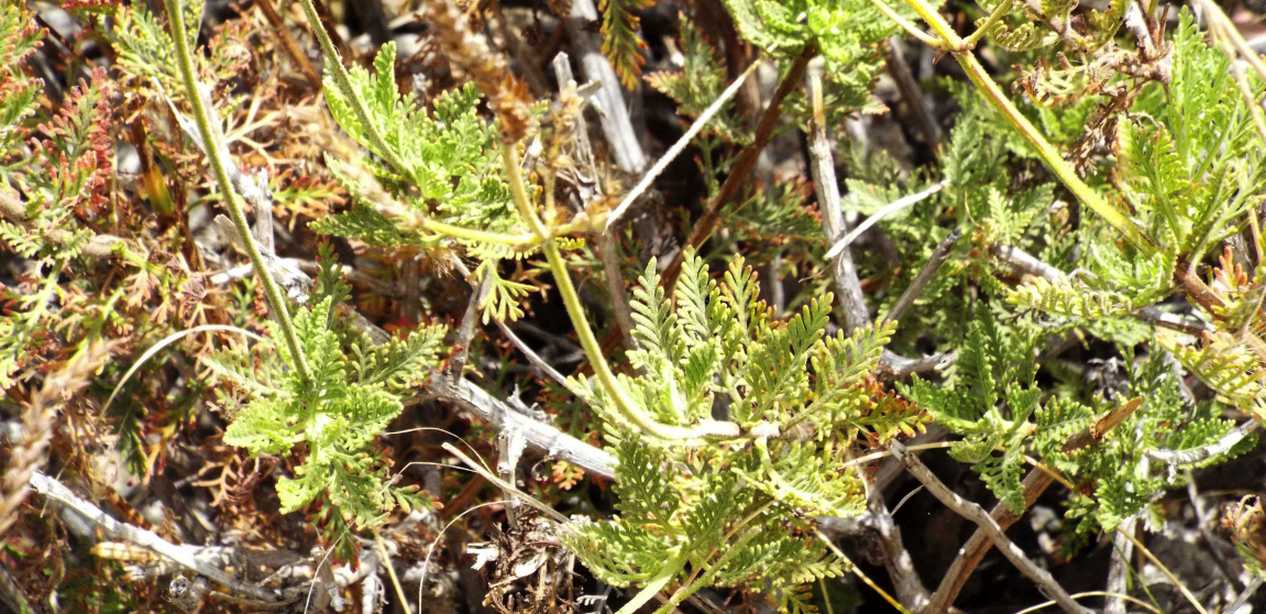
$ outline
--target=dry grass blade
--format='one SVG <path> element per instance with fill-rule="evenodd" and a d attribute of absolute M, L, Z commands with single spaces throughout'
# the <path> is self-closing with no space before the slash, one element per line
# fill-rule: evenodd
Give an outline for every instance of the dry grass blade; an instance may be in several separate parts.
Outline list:
<path fill-rule="evenodd" d="M 202 332 L 230 332 L 237 333 L 258 341 L 264 341 L 263 337 L 242 328 L 228 325 L 208 324 L 197 326 L 170 334 L 157 342 L 143 353 L 126 372 L 112 391 L 101 411 L 105 413 L 128 380 L 148 361 L 164 349 L 183 338 L 190 335 Z"/>
<path fill-rule="evenodd" d="M 760 62 L 753 62 L 699 115 L 686 131 L 656 162 L 624 197 L 614 210 L 608 216 L 604 231 L 608 233 L 617 225 L 638 198 L 648 189 L 651 184 L 686 147 L 735 94 L 752 73 L 760 66 Z"/>

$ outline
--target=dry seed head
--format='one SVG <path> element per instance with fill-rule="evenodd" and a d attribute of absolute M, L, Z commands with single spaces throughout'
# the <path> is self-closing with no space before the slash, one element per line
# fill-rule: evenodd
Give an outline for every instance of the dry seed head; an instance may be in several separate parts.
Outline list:
<path fill-rule="evenodd" d="M 491 48 L 483 36 L 470 30 L 466 20 L 451 0 L 427 2 L 427 12 L 440 45 L 447 54 L 450 61 L 467 73 L 487 99 L 498 120 L 503 142 L 516 143 L 527 134 L 531 122 L 527 87 L 512 74 L 504 57 Z"/>
<path fill-rule="evenodd" d="M 27 482 L 34 471 L 43 467 L 52 436 L 57 412 L 66 401 L 87 385 L 97 371 L 106 363 L 115 345 L 101 340 L 90 344 L 60 369 L 46 376 L 41 389 L 34 392 L 23 412 L 22 421 L 22 435 L 13 447 L 3 478 L 0 482 L 0 537 L 17 521 L 18 511 L 28 492 Z"/>
<path fill-rule="evenodd" d="M 547 123 L 554 128 L 548 143 L 548 150 L 552 156 L 564 156 L 564 150 L 570 145 L 576 143 L 577 139 L 576 132 L 578 125 L 577 120 L 583 109 L 584 99 L 579 95 L 575 86 L 569 86 L 561 88 L 557 103 L 551 111 Z"/>

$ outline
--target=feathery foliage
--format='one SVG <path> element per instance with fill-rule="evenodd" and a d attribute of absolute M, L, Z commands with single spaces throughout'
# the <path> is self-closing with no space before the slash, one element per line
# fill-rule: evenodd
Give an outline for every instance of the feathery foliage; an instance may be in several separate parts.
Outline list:
<path fill-rule="evenodd" d="M 517 302 L 534 287 L 501 277 L 495 269 L 499 259 L 524 257 L 531 252 L 526 227 L 513 208 L 508 187 L 501 171 L 496 127 L 476 113 L 480 97 L 472 84 L 443 93 L 437 97 L 430 111 L 420 108 L 413 94 L 400 95 L 395 79 L 395 45 L 390 43 L 379 49 L 371 72 L 353 65 L 348 74 L 357 100 L 347 100 L 328 76 L 325 94 L 330 113 L 347 134 L 377 157 L 366 161 L 371 177 L 351 163 L 327 156 L 327 165 L 356 202 L 350 210 L 321 219 L 314 226 L 319 232 L 352 238 L 380 247 L 436 247 L 445 237 L 455 241 L 481 262 L 478 271 L 491 277 L 494 287 L 481 306 L 485 319 L 513 320 L 523 313 Z M 376 133 L 382 135 L 383 143 L 377 143 L 354 108 L 362 105 Z M 389 161 L 396 161 L 404 167 L 395 169 Z"/>
<path fill-rule="evenodd" d="M 15 146 L 20 135 L 19 128 L 24 120 L 36 111 L 38 82 L 19 68 L 38 45 L 38 30 L 32 26 L 26 9 L 21 5 L 9 4 L 0 8 L 0 59 L 3 63 L 6 86 L 0 90 L 0 151 L 7 153 Z"/>
<path fill-rule="evenodd" d="M 1045 461 L 1085 488 L 1070 501 L 1068 517 L 1075 522 L 1077 532 L 1113 531 L 1121 522 L 1138 514 L 1167 489 L 1185 484 L 1191 469 L 1218 463 L 1247 449 L 1252 441 L 1244 442 L 1223 454 L 1200 457 L 1188 462 L 1163 463 L 1147 459 L 1150 451 L 1163 450 L 1179 454 L 1211 445 L 1228 433 L 1234 422 L 1220 417 L 1220 403 L 1202 402 L 1194 405 L 1183 396 L 1172 359 L 1161 351 L 1126 363 L 1122 389 L 1090 400 L 1088 405 L 1071 400 L 1063 400 L 1044 404 L 1037 414 L 1037 430 L 1033 443 Z M 1064 448 L 1071 433 L 1085 428 L 1123 399 L 1137 399 L 1142 404 L 1102 442 L 1069 452 Z"/>
<path fill-rule="evenodd" d="M 678 113 L 688 117 L 697 117 L 720 96 L 727 84 L 723 67 L 723 59 L 687 15 L 682 12 L 678 21 L 683 60 L 682 69 L 673 71 L 663 70 L 645 75 L 648 85 L 672 99 L 677 105 Z M 733 103 L 729 103 L 704 128 L 703 134 L 716 137 L 728 142 L 746 144 L 750 139 L 750 134 L 733 112 Z"/>
<path fill-rule="evenodd" d="M 996 497 L 1017 513 L 1025 507 L 1021 480 L 1025 471 L 1024 451 L 1025 443 L 1035 430 L 1032 418 L 1040 403 L 1041 391 L 1036 382 L 1036 344 L 1039 338 L 1034 327 L 1000 327 L 988 307 L 980 306 L 972 319 L 958 360 L 956 381 L 950 386 L 937 385 L 917 377 L 907 386 L 901 386 L 902 393 L 928 411 L 935 420 L 963 438 L 950 449 L 951 456 L 972 466 Z"/>
<path fill-rule="evenodd" d="M 314 294 L 311 305 L 297 310 L 293 319 L 312 378 L 308 383 L 299 378 L 285 344 L 273 342 L 280 334 L 271 321 L 269 339 L 253 348 L 249 354 L 226 352 L 208 361 L 214 373 L 249 392 L 250 401 L 236 411 L 224 437 L 226 443 L 247 449 L 252 455 L 288 456 L 297 445 L 306 447 L 306 455 L 290 476 L 279 478 L 277 486 L 283 513 L 301 510 L 321 497 L 320 516 L 334 536 L 347 527 L 357 530 L 376 527 L 394 508 L 414 509 L 425 505 L 425 499 L 412 487 L 393 488 L 385 460 L 369 451 L 371 443 L 402 410 L 401 397 L 427 377 L 439 360 L 444 332 L 443 326 L 419 327 L 407 336 L 378 346 L 354 335 L 340 336 L 333 323 L 332 304 L 345 292 L 336 285 L 325 285 Z M 327 282 L 336 276 L 325 274 Z"/>
<path fill-rule="evenodd" d="M 105 207 L 113 170 L 113 154 L 105 108 L 112 91 L 103 71 L 96 70 L 91 80 L 73 90 L 56 117 L 36 126 L 23 126 L 23 119 L 36 111 L 29 103 L 37 89 L 32 80 L 15 79 L 0 103 L 12 122 L 0 137 L 0 146 L 10 145 L 0 150 L 0 243 L 23 258 L 36 262 L 44 278 L 36 281 L 34 292 L 15 294 L 16 310 L 0 316 L 0 390 L 6 390 L 15 383 L 11 376 L 23 366 L 36 339 L 46 334 L 47 318 L 52 314 L 58 293 L 57 276 L 96 236 L 80 219 L 97 217 Z M 33 48 L 28 36 L 12 31 L 13 40 L 11 60 L 18 61 Z M 17 8 L 0 9 L 0 29 L 10 24 L 7 13 Z M 28 150 L 22 146 L 21 137 L 30 137 Z"/>
<path fill-rule="evenodd" d="M 646 45 L 640 34 L 640 19 L 636 12 L 649 8 L 654 4 L 654 0 L 600 0 L 599 9 L 602 13 L 601 29 L 603 34 L 602 51 L 612 65 L 621 82 L 627 88 L 635 90 L 645 62 Z"/>
<path fill-rule="evenodd" d="M 616 443 L 618 517 L 582 525 L 569 540 L 584 562 L 605 581 L 617 585 L 682 582 L 680 598 L 706 586 L 769 586 L 785 606 L 796 598 L 795 586 L 845 570 L 811 535 L 811 517 L 857 514 L 863 504 L 862 478 L 845 463 L 854 445 L 870 446 L 921 429 L 924 416 L 867 383 L 893 328 L 887 324 L 827 335 L 830 295 L 812 302 L 784 323 L 772 319 L 769 308 L 759 300 L 755 274 L 737 257 L 718 284 L 701 258 L 689 254 L 670 301 L 661 288 L 652 260 L 634 292 L 635 347 L 627 356 L 639 375 L 620 377 L 625 386 L 662 423 L 686 425 L 710 418 L 718 411 L 756 435 L 753 441 L 688 450 L 647 440 L 623 422 L 596 388 L 591 399 L 603 417 L 608 439 Z"/>
<path fill-rule="evenodd" d="M 1266 411 L 1266 245 L 1258 206 L 1266 194 L 1264 78 L 1215 4 L 1201 1 L 1202 18 L 1163 12 L 1164 3 L 1029 1 L 724 0 L 717 5 L 599 0 L 599 23 L 573 22 L 567 0 L 549 1 L 556 21 L 529 7 L 441 0 L 380 48 L 377 16 L 344 11 L 350 45 L 310 37 L 292 11 L 228 10 L 198 0 L 143 4 L 90 0 L 49 6 L 0 3 L 0 420 L 37 445 L 2 446 L 9 464 L 53 469 L 89 496 L 144 485 L 110 501 L 110 514 L 174 539 L 170 486 L 208 498 L 215 514 L 196 516 L 213 540 L 246 529 L 250 540 L 304 552 L 331 546 L 369 575 L 422 561 L 450 572 L 460 553 L 428 554 L 443 524 L 419 510 L 430 502 L 403 468 L 449 462 L 434 438 L 441 426 L 486 456 L 497 430 L 505 461 L 544 452 L 554 471 L 498 481 L 501 492 L 523 488 L 577 521 L 484 503 L 495 495 L 459 472 L 437 471 L 426 484 L 459 518 L 511 524 L 477 555 L 499 611 L 573 611 L 597 601 L 570 593 L 591 580 L 635 591 L 611 593 L 629 613 L 660 597 L 668 612 L 705 587 L 719 587 L 734 610 L 774 605 L 792 613 L 836 606 L 848 572 L 883 592 L 819 533 L 822 517 L 852 517 L 885 501 L 866 474 L 892 443 L 934 423 L 949 431 L 949 458 L 980 478 L 952 484 L 962 498 L 1024 512 L 1026 475 L 1056 480 L 1043 502 L 1062 501 L 1064 555 L 1138 518 L 1174 522 L 1172 489 L 1251 448 Z M 611 160 L 614 146 L 656 150 L 719 97 L 735 71 L 755 65 L 779 75 L 814 55 L 823 61 L 829 151 L 803 147 L 807 97 L 789 80 L 769 108 L 767 75 L 755 71 L 762 95 L 723 109 L 615 224 L 607 210 L 630 178 Z M 0 558 L 22 590 L 76 610 L 111 607 L 110 566 L 96 566 L 87 598 L 63 598 L 84 575 L 50 556 L 77 530 L 6 484 L 0 495 L 0 528 L 19 518 Z M 636 143 L 593 138 L 610 111 L 593 87 L 552 81 L 544 51 L 600 48 L 627 90 L 649 84 Z M 325 579 L 325 560 L 306 556 L 279 570 L 233 563 L 230 578 L 284 600 Z M 822 256 L 837 186 L 848 223 L 886 212 L 850 245 L 856 276 Z M 100 341 L 122 359 L 72 398 L 56 398 L 55 375 Z M 1262 507 L 1247 500 L 1228 515 L 1233 541 L 1260 574 Z M 446 323 L 460 321 L 460 362 L 439 375 Z M 531 338 L 507 344 L 483 324 L 519 319 Z M 321 595 L 332 607 L 356 589 L 370 603 L 374 577 Z M 812 186 L 802 169 L 833 162 L 839 184 Z M 840 331 L 836 310 L 859 308 L 876 323 Z M 116 601 L 127 610 L 153 609 L 154 585 Z M 605 488 L 575 488 L 588 470 L 605 474 L 614 456 L 614 480 Z M 371 531 L 394 566 L 355 555 Z M 749 148 L 757 117 L 774 121 L 767 146 Z M 295 315 L 269 276 L 289 272 Z M 266 330 L 256 345 L 206 332 Z M 305 275 L 315 252 L 323 265 L 310 298 Z M 312 2 L 302 1 L 311 34 L 324 34 Z M 654 259 L 682 253 L 669 282 Z M 919 202 L 893 213 L 889 204 L 921 191 Z M 547 412 L 509 413 L 533 397 Z M 219 206 L 233 214 L 231 234 L 219 227 Z M 351 68 L 315 74 L 314 41 L 327 68 Z M 313 533 L 276 512 L 314 519 Z M 1200 593 L 1211 611 L 1227 590 Z M 467 286 L 440 276 L 468 268 Z M 600 237 L 601 250 L 578 249 L 586 236 Z M 909 510 L 893 519 L 912 538 Z M 315 234 L 334 235 L 337 260 Z M 444 584 L 419 587 L 447 600 Z M 597 79 L 584 59 L 579 80 Z M 848 305 L 826 291 L 848 289 Z"/>
<path fill-rule="evenodd" d="M 1117 171 L 1124 198 L 1138 213 L 1139 221 L 1161 245 L 1195 260 L 1235 230 L 1233 221 L 1249 206 L 1256 203 L 1266 184 L 1266 171 L 1262 166 L 1261 138 L 1254 130 L 1250 111 L 1237 89 L 1227 57 L 1207 44 L 1189 12 L 1183 10 L 1171 44 L 1172 81 L 1165 87 L 1158 83 L 1149 84 L 1132 107 L 1129 117 L 1118 124 L 1116 148 L 1119 156 Z M 1260 97 L 1264 85 L 1257 81 L 1251 85 L 1254 98 Z"/>
<path fill-rule="evenodd" d="M 808 46 L 813 45 L 828 64 L 825 73 L 833 87 L 837 105 L 849 109 L 877 110 L 882 108 L 871 95 L 871 86 L 883 68 L 881 46 L 886 39 L 897 32 L 897 25 L 883 15 L 871 0 L 794 0 L 785 2 L 777 0 L 725 0 L 724 4 L 729 11 L 740 34 L 749 42 L 775 58 L 784 59 L 795 56 Z"/>
<path fill-rule="evenodd" d="M 349 136 L 378 157 L 365 163 L 389 192 L 419 217 L 433 218 L 443 222 L 493 232 L 513 230 L 518 224 L 504 179 L 500 178 L 495 127 L 475 113 L 479 95 L 472 84 L 446 93 L 437 98 L 431 112 L 421 109 L 413 95 L 400 96 L 394 77 L 395 45 L 384 45 L 374 60 L 373 73 L 356 66 L 349 68 L 352 85 L 374 128 L 381 134 L 389 151 L 380 151 L 351 105 L 327 77 L 326 100 L 332 116 Z M 372 216 L 375 199 L 360 184 L 341 178 L 349 191 L 367 206 L 352 216 Z M 323 221 L 322 231 L 360 238 L 347 220 L 347 213 Z M 383 161 L 397 159 L 405 168 L 394 169 Z M 413 242 L 422 241 L 429 233 L 420 233 Z"/>

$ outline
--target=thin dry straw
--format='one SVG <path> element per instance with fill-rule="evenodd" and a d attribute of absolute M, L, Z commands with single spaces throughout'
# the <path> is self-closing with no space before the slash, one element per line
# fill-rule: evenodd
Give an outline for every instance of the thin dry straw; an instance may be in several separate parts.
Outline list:
<path fill-rule="evenodd" d="M 651 184 L 721 109 L 737 92 L 739 88 L 761 63 L 755 61 L 733 81 L 712 104 L 703 111 L 688 129 L 642 177 L 609 215 L 604 228 L 604 232 L 610 232 L 636 200 L 648 189 Z"/>
<path fill-rule="evenodd" d="M 112 391 L 100 413 L 105 414 L 125 384 L 147 361 L 167 347 L 186 336 L 202 332 L 230 332 L 237 333 L 258 341 L 265 341 L 262 337 L 250 331 L 236 326 L 213 324 L 206 324 L 193 327 L 172 333 L 157 342 L 143 353 L 126 372 Z"/>
<path fill-rule="evenodd" d="M 948 184 L 945 179 L 919 192 L 902 197 L 884 206 L 831 246 L 825 256 L 826 260 L 831 260 L 854 241 L 858 236 L 883 219 L 901 210 L 914 205 L 942 190 Z"/>

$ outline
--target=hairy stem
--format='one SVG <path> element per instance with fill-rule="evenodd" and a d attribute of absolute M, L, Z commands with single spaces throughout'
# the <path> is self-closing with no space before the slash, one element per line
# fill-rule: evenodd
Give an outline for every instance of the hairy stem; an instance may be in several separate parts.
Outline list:
<path fill-rule="evenodd" d="M 636 403 L 611 369 L 588 321 L 579 297 L 550 229 L 546 227 L 530 203 L 515 146 L 503 143 L 501 149 L 503 164 L 518 212 L 538 237 L 565 308 L 576 332 L 579 341 L 603 388 L 624 420 L 646 433 L 659 439 L 672 440 L 689 445 L 704 445 L 709 437 L 732 438 L 741 435 L 733 423 L 708 421 L 692 427 L 669 425 L 658 422 Z"/>
<path fill-rule="evenodd" d="M 1049 169 L 1078 200 L 1098 214 L 1137 248 L 1146 253 L 1154 253 L 1157 247 L 1128 217 L 1082 180 L 1060 153 L 1020 111 L 1006 95 L 973 54 L 967 41 L 958 36 L 949 23 L 924 0 L 905 0 L 913 8 L 943 42 L 953 55 L 981 95 L 1009 122 L 1033 148 Z"/>
<path fill-rule="evenodd" d="M 214 175 L 240 239 L 246 250 L 256 273 L 262 282 L 270 309 L 277 321 L 299 377 L 306 382 L 311 382 L 311 375 L 288 310 L 285 297 L 269 269 L 250 228 L 243 209 L 242 202 L 229 177 L 226 165 L 221 156 L 226 150 L 211 126 L 207 110 L 199 91 L 195 70 L 188 44 L 180 0 L 164 0 L 183 84 L 190 105 Z"/>
<path fill-rule="evenodd" d="M 300 0 L 300 4 L 326 59 L 326 66 L 334 80 L 336 86 L 352 108 L 370 140 L 383 158 L 398 172 L 406 176 L 412 176 L 407 167 L 387 144 L 377 125 L 371 121 L 367 110 L 353 88 L 350 79 L 337 50 L 321 22 L 312 0 Z"/>

